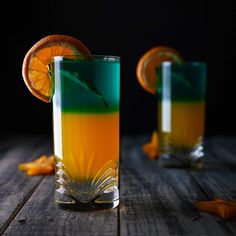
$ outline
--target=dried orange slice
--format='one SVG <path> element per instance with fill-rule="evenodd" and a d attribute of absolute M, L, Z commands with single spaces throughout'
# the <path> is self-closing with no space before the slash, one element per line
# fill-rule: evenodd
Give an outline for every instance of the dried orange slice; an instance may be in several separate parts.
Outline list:
<path fill-rule="evenodd" d="M 30 92 L 36 97 L 41 100 L 45 102 L 51 102 L 52 93 L 50 71 L 50 65 L 53 56 L 62 56 L 81 55 L 85 57 L 91 57 L 90 51 L 88 49 L 81 41 L 73 37 L 66 35 L 48 35 L 37 42 L 31 47 L 25 56 L 22 67 L 22 75 L 25 83 Z"/>
<path fill-rule="evenodd" d="M 142 55 L 138 62 L 136 69 L 136 72 L 137 78 L 141 86 L 148 92 L 152 94 L 155 94 L 157 90 L 158 79 L 156 70 L 157 70 L 160 65 L 163 61 L 173 61 L 177 63 L 181 63 L 183 61 L 182 57 L 178 51 L 173 48 L 165 46 L 158 46 L 153 48 L 152 48 Z"/>

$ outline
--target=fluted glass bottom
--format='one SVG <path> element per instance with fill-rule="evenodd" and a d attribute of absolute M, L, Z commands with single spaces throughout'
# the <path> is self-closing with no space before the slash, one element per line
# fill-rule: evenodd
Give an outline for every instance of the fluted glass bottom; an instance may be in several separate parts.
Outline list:
<path fill-rule="evenodd" d="M 202 138 L 200 138 L 198 143 L 193 147 L 181 147 L 175 146 L 170 142 L 168 140 L 164 140 L 162 143 L 158 162 L 159 162 L 159 166 L 163 167 L 184 168 L 188 168 L 200 170 L 204 167 L 204 154 Z"/>
<path fill-rule="evenodd" d="M 90 200 L 85 202 L 81 202 L 80 200 L 76 199 L 71 195 L 63 193 L 56 191 L 55 196 L 56 202 L 60 207 L 73 209 L 84 210 L 103 209 L 114 208 L 118 206 L 119 204 L 119 192 L 118 188 L 114 188 L 105 191 L 96 198 Z M 81 191 L 83 189 L 81 189 L 77 191 Z"/>
<path fill-rule="evenodd" d="M 71 175 L 69 170 L 57 157 L 56 172 L 56 182 L 55 201 L 60 205 L 64 207 L 74 208 L 83 210 L 90 209 L 116 208 L 119 204 L 118 174 L 118 161 L 108 161 L 97 173 L 94 177 L 90 177 L 86 174 L 87 177 L 80 177 Z"/>

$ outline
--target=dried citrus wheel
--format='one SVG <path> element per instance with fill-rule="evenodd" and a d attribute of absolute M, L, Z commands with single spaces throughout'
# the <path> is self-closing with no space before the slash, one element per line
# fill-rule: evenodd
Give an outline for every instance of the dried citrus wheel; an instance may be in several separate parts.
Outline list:
<path fill-rule="evenodd" d="M 65 35 L 50 35 L 43 38 L 34 44 L 29 50 L 25 56 L 22 67 L 22 75 L 25 83 L 30 92 L 35 96 L 45 102 L 50 102 L 52 95 L 51 81 L 49 64 L 50 65 L 53 56 L 62 56 L 81 55 L 85 57 L 91 57 L 90 51 L 87 48 L 81 41 L 73 37 Z"/>
<path fill-rule="evenodd" d="M 157 86 L 158 80 L 157 73 L 156 71 L 160 65 L 163 61 L 173 61 L 177 63 L 181 63 L 183 61 L 182 57 L 178 51 L 173 48 L 165 46 L 159 46 L 152 48 L 142 55 L 138 62 L 137 66 L 136 71 L 137 78 L 140 84 L 146 91 L 150 93 L 155 94 L 157 90 Z"/>

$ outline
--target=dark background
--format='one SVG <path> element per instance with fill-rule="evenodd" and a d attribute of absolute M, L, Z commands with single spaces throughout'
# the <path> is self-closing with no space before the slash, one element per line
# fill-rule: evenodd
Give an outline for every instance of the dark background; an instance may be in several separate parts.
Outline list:
<path fill-rule="evenodd" d="M 51 133 L 52 127 L 52 104 L 45 103 L 31 95 L 24 83 L 21 74 L 21 68 L 24 57 L 29 48 L 41 38 L 50 34 L 65 34 L 73 36 L 81 40 L 90 50 L 94 54 L 116 55 L 121 57 L 121 134 L 150 133 L 156 126 L 156 98 L 141 88 L 136 77 L 136 66 L 139 59 L 146 51 L 155 46 L 164 45 L 173 47 L 180 51 L 186 60 L 202 60 L 207 62 L 208 66 L 206 124 L 206 134 L 236 134 L 236 117 L 235 113 L 236 91 L 236 79 L 233 70 L 235 66 L 235 26 L 233 16 L 235 12 L 232 1 L 216 2 L 209 3 L 203 0 L 179 1 L 170 0 L 142 1 L 78 1 L 50 0 L 48 1 L 23 1 L 13 3 L 16 12 L 12 13 L 12 2 L 7 7 L 8 19 L 3 22 L 6 26 L 3 39 L 2 49 L 4 53 L 4 63 L 1 69 L 1 91 L 0 95 L 1 107 L 0 133 L 16 132 L 39 133 Z"/>

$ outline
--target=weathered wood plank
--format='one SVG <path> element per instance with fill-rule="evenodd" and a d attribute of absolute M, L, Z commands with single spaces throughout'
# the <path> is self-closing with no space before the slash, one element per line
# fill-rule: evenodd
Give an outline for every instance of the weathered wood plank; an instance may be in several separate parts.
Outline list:
<path fill-rule="evenodd" d="M 144 156 L 141 150 L 141 146 L 147 139 L 145 136 L 137 139 L 126 139 L 125 144 L 122 161 L 123 165 L 121 175 L 121 197 L 122 203 L 120 213 L 120 229 L 121 235 L 216 235 L 231 235 L 232 231 L 225 222 L 220 220 L 215 216 L 207 214 L 201 214 L 193 207 L 192 202 L 197 199 L 206 199 L 206 196 L 193 177 L 190 176 L 187 171 L 179 169 L 171 169 L 159 168 L 156 161 L 148 159 L 148 157 Z"/>
<path fill-rule="evenodd" d="M 206 138 L 205 145 L 205 165 L 204 169 L 211 169 L 209 170 L 216 169 L 235 169 L 236 167 L 236 136 L 235 139 L 232 137 L 224 137 L 226 138 L 219 136 L 220 137 L 215 136 L 217 137 L 211 137 L 207 139 Z"/>
<path fill-rule="evenodd" d="M 44 137 L 36 138 L 29 136 L 20 136 L 16 139 L 12 138 L 11 149 L 7 149 L 5 152 L 1 153 L 0 166 L 0 234 L 3 233 L 6 228 L 11 221 L 17 213 L 25 203 L 34 190 L 43 178 L 42 176 L 37 176 L 29 178 L 23 173 L 18 170 L 18 164 L 22 162 L 26 162 L 38 158 L 39 155 L 49 153 L 51 150 L 51 144 Z"/>
<path fill-rule="evenodd" d="M 0 160 L 4 157 L 7 151 L 19 142 L 19 140 L 22 140 L 26 138 L 26 136 L 24 135 L 19 135 L 5 134 L 1 134 L 0 139 Z"/>
<path fill-rule="evenodd" d="M 201 183 L 201 187 L 205 192 L 208 198 L 212 198 L 217 197 L 227 198 L 230 200 L 236 200 L 236 165 L 234 165 L 234 162 L 236 158 L 236 155 L 232 154 L 233 145 L 226 148 L 225 146 L 216 142 L 217 138 L 213 138 L 208 140 L 206 144 L 206 150 L 205 165 L 203 171 L 190 171 L 191 175 L 196 179 L 198 183 Z"/>
<path fill-rule="evenodd" d="M 121 200 L 120 207 L 115 209 L 89 212 L 66 210 L 59 208 L 54 202 L 54 176 L 38 177 L 28 177 L 17 170 L 17 165 L 21 162 L 33 159 L 51 149 L 51 145 L 44 140 L 40 143 L 27 136 L 11 144 L 11 149 L 8 141 L 3 139 L 0 143 L 0 225 L 1 229 L 0 236 L 4 231 L 4 235 L 103 235 L 183 235 L 233 235 L 236 230 L 235 220 L 225 221 L 216 216 L 199 212 L 191 206 L 193 201 L 199 199 L 209 199 L 214 196 L 235 199 L 236 195 L 235 188 L 236 181 L 235 176 L 234 159 L 236 152 L 236 139 L 224 139 L 212 138 L 207 144 L 206 168 L 202 171 L 194 172 L 178 169 L 171 169 L 159 168 L 156 161 L 150 160 L 141 152 L 141 145 L 149 140 L 149 136 L 142 136 L 123 139 L 121 173 Z"/>
<path fill-rule="evenodd" d="M 208 199 L 219 198 L 230 200 L 236 200 L 236 155 L 232 153 L 236 150 L 236 140 L 232 138 L 226 137 L 215 137 L 207 141 L 206 146 L 206 158 L 205 167 L 202 171 L 198 172 L 191 172 L 191 174 L 195 179 L 198 184 L 205 193 Z M 224 221 L 236 235 L 236 218 Z"/>
<path fill-rule="evenodd" d="M 54 202 L 54 176 L 47 176 L 42 182 L 38 188 L 6 230 L 4 235 L 51 235 L 68 235 L 72 236 L 77 235 L 81 235 L 85 236 L 90 235 L 96 236 L 116 235 L 118 234 L 118 208 L 114 209 L 94 211 L 81 211 L 65 210 L 58 207 Z"/>

